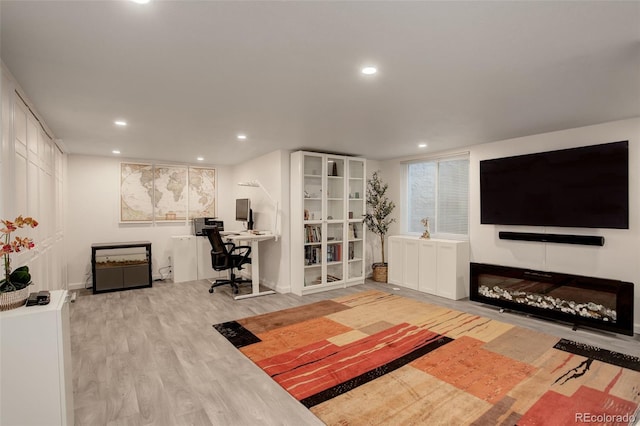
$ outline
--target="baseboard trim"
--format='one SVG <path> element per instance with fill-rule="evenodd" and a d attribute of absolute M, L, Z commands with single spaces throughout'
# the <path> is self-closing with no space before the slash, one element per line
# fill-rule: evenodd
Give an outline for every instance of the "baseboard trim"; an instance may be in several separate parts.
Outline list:
<path fill-rule="evenodd" d="M 68 283 L 68 290 L 80 290 L 85 289 L 84 283 Z"/>

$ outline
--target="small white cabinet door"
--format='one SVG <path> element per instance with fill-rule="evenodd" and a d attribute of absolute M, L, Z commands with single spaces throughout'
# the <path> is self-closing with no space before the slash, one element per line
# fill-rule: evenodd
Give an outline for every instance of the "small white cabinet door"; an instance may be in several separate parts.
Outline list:
<path fill-rule="evenodd" d="M 404 285 L 404 263 L 403 259 L 404 251 L 404 240 L 400 238 L 392 237 L 388 239 L 389 256 L 388 267 L 388 282 L 391 284 Z"/>
<path fill-rule="evenodd" d="M 172 237 L 172 278 L 174 283 L 178 283 L 188 281 L 192 281 L 198 279 L 197 273 L 198 271 L 198 263 L 196 243 L 196 236 L 188 235 L 183 236 L 176 236 Z"/>
<path fill-rule="evenodd" d="M 436 294 L 437 282 L 437 251 L 436 253 L 437 242 L 430 240 L 423 240 L 420 242 L 419 255 L 419 284 L 418 289 L 419 291 L 431 294 Z"/>
<path fill-rule="evenodd" d="M 405 240 L 403 249 L 403 263 L 402 261 L 404 272 L 404 286 L 418 291 L 419 273 L 419 240 Z"/>
<path fill-rule="evenodd" d="M 464 242 L 440 241 L 437 247 L 437 259 L 438 263 L 437 278 L 437 295 L 451 299 L 458 300 L 468 295 L 468 272 L 469 268 L 468 255 L 468 243 Z"/>

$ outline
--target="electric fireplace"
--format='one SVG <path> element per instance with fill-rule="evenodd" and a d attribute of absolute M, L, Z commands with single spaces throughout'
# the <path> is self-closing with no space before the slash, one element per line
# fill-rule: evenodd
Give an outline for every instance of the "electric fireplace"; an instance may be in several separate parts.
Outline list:
<path fill-rule="evenodd" d="M 470 286 L 470 300 L 526 313 L 545 318 L 606 330 L 633 336 L 634 284 L 623 281 L 517 268 L 495 265 L 471 263 Z"/>

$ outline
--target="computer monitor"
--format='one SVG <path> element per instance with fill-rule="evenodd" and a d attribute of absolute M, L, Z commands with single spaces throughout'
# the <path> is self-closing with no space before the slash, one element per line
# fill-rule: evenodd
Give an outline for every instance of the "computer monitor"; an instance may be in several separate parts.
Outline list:
<path fill-rule="evenodd" d="M 249 230 L 253 229 L 253 218 L 252 211 L 250 207 L 250 199 L 247 198 L 243 199 L 236 199 L 236 221 L 246 222 Z"/>

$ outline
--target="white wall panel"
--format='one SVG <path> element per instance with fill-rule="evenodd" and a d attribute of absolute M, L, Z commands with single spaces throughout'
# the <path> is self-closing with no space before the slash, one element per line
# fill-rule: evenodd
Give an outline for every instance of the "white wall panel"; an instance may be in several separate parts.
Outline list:
<path fill-rule="evenodd" d="M 2 217 L 12 220 L 18 215 L 34 217 L 40 224 L 34 229 L 28 227 L 17 230 L 16 236 L 33 238 L 35 245 L 34 249 L 11 254 L 11 262 L 13 268 L 28 264 L 34 285 L 31 291 L 61 289 L 66 287 L 64 257 L 64 239 L 63 218 L 65 205 L 64 198 L 65 156 L 58 149 L 34 114 L 35 109 L 33 105 L 27 106 L 18 94 L 18 84 L 2 66 L 2 115 L 3 119 L 2 144 L 2 180 L 0 181 L 2 197 Z"/>
<path fill-rule="evenodd" d="M 38 145 L 39 127 L 37 122 L 35 118 L 29 113 L 27 113 L 27 146 L 30 153 L 34 155 L 33 159 L 37 159 L 38 151 Z M 18 99 L 16 102 L 21 103 Z"/>
<path fill-rule="evenodd" d="M 14 137 L 16 142 L 16 151 L 20 151 L 20 149 L 17 145 L 19 144 L 23 146 L 24 148 L 21 153 L 26 156 L 27 132 L 27 110 L 22 102 L 16 102 L 14 112 L 14 124 L 13 128 L 14 132 Z"/>
<path fill-rule="evenodd" d="M 12 205 L 14 207 L 5 209 L 10 216 L 15 216 L 17 212 L 26 212 L 28 208 L 27 196 L 28 192 L 27 179 L 27 159 L 21 155 L 15 155 L 13 164 L 14 168 L 14 197 Z"/>
<path fill-rule="evenodd" d="M 37 165 L 30 160 L 27 165 L 27 209 L 23 212 L 17 212 L 17 214 L 21 214 L 24 216 L 30 216 L 41 222 L 43 218 L 40 216 L 39 203 L 39 188 L 38 184 L 39 176 L 39 169 Z M 30 237 L 39 238 L 41 233 L 40 230 L 40 226 L 32 230 Z"/>

